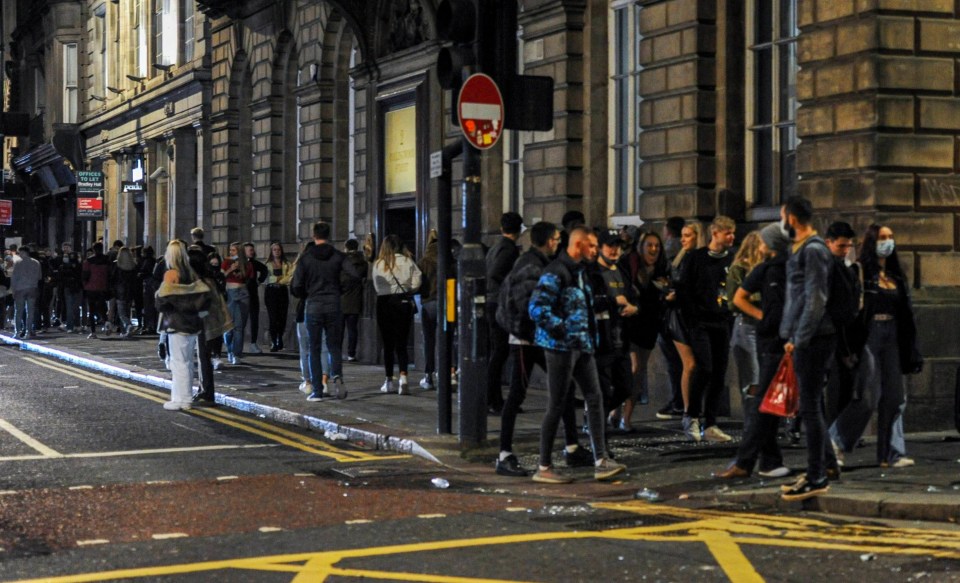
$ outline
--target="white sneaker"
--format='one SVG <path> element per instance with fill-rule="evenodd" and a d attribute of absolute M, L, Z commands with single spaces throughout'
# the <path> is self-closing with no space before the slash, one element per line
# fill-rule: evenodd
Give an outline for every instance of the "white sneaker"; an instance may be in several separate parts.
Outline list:
<path fill-rule="evenodd" d="M 759 476 L 769 478 L 780 478 L 789 476 L 791 474 L 791 470 L 785 466 L 781 466 L 770 470 L 762 471 L 757 472 Z"/>
<path fill-rule="evenodd" d="M 236 359 L 234 355 L 232 353 L 228 353 L 227 360 L 228 364 L 233 365 L 236 363 Z"/>
<path fill-rule="evenodd" d="M 190 404 L 186 403 L 182 403 L 173 401 L 163 403 L 163 409 L 171 411 L 185 410 L 189 410 L 192 408 Z"/>
<path fill-rule="evenodd" d="M 324 398 L 328 398 L 333 396 L 333 394 L 329 392 L 328 384 L 323 382 L 322 387 L 322 391 L 321 393 Z"/>
<path fill-rule="evenodd" d="M 910 467 L 915 465 L 915 460 L 911 458 L 907 457 L 901 457 L 891 464 L 887 463 L 881 464 L 881 467 L 885 467 L 902 468 Z"/>
<path fill-rule="evenodd" d="M 433 390 L 434 386 L 432 378 L 432 373 L 424 376 L 424 377 L 419 384 L 422 389 L 427 390 Z"/>
<path fill-rule="evenodd" d="M 299 391 L 306 395 L 308 395 L 313 392 L 313 388 L 311 383 L 303 380 L 299 386 Z"/>
<path fill-rule="evenodd" d="M 252 354 L 262 354 L 262 350 L 260 348 L 257 343 L 251 343 L 248 351 Z"/>
<path fill-rule="evenodd" d="M 831 445 L 837 461 L 837 465 L 842 468 L 845 464 L 845 456 L 843 451 L 840 447 L 835 441 L 831 439 Z"/>
<path fill-rule="evenodd" d="M 706 428 L 703 433 L 703 439 L 710 442 L 722 443 L 729 442 L 733 440 L 731 436 L 722 431 L 719 427 L 714 425 Z"/>
<path fill-rule="evenodd" d="M 212 366 L 213 370 L 218 370 L 223 367 L 222 366 L 222 360 L 216 357 L 212 359 Z"/>
<path fill-rule="evenodd" d="M 399 379 L 398 388 L 398 395 L 409 395 L 409 386 L 408 379 L 407 375 L 400 375 Z"/>
<path fill-rule="evenodd" d="M 685 416 L 682 421 L 682 424 L 685 435 L 695 442 L 701 442 L 701 432 L 699 419 L 697 419 Z"/>
<path fill-rule="evenodd" d="M 392 378 L 387 378 L 379 390 L 383 393 L 390 393 L 394 391 L 394 383 Z"/>

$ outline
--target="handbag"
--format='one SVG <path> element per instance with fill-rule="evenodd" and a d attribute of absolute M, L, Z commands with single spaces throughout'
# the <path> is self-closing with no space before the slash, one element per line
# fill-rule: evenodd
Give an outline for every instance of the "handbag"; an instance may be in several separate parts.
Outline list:
<path fill-rule="evenodd" d="M 397 278 L 391 271 L 391 274 L 394 280 L 400 288 L 402 293 L 398 295 L 401 309 L 406 310 L 411 316 L 419 312 L 412 293 L 407 291 Z"/>
<path fill-rule="evenodd" d="M 795 417 L 799 409 L 799 390 L 791 354 L 787 352 L 782 359 L 775 375 L 759 407 L 760 412 L 781 417 Z"/>

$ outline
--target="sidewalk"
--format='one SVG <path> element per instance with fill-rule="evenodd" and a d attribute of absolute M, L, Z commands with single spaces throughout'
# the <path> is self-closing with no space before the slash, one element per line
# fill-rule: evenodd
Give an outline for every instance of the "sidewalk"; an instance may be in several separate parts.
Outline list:
<path fill-rule="evenodd" d="M 542 487 L 529 481 L 497 476 L 493 470 L 500 418 L 488 416 L 489 447 L 463 452 L 455 435 L 437 435 L 437 392 L 419 389 L 420 375 L 411 372 L 411 395 L 383 394 L 378 390 L 384 378 L 381 366 L 343 363 L 348 399 L 308 402 L 300 391 L 299 357 L 290 349 L 276 354 L 245 355 L 240 366 L 225 366 L 215 374 L 218 403 L 278 422 L 347 435 L 348 441 L 373 448 L 414 454 L 440 463 L 494 488 L 522 486 L 524 490 L 541 491 L 552 496 L 589 497 L 630 496 L 644 488 L 656 491 L 662 499 L 702 505 L 730 504 L 751 507 L 798 508 L 779 499 L 779 485 L 791 480 L 746 479 L 721 482 L 710 475 L 724 467 L 736 452 L 736 441 L 732 444 L 695 444 L 684 440 L 677 421 L 655 420 L 656 403 L 640 407 L 634 421 L 635 432 L 611 434 L 611 451 L 629 467 L 629 478 L 612 486 L 583 479 L 571 487 Z M 908 450 L 918 465 L 903 469 L 879 469 L 874 459 L 872 443 L 848 455 L 842 481 L 832 486 L 829 494 L 807 502 L 803 508 L 855 516 L 960 522 L 960 434 L 942 432 L 907 435 Z M 170 376 L 156 354 L 156 336 L 121 339 L 115 335 L 89 341 L 86 336 L 54 331 L 23 342 L 6 331 L 0 332 L 0 344 L 9 344 L 107 374 L 168 388 Z M 515 449 L 525 468 L 536 465 L 540 424 L 546 405 L 546 392 L 532 386 L 516 424 Z M 805 449 L 785 447 L 785 461 L 789 467 L 800 469 L 805 466 Z M 723 429 L 738 439 L 741 425 L 734 421 L 721 424 Z M 457 399 L 454 393 L 452 427 L 457 431 Z"/>

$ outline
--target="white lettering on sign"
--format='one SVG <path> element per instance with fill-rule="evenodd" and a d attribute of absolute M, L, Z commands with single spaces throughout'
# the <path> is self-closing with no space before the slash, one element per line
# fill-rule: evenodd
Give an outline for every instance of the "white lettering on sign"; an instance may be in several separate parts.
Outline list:
<path fill-rule="evenodd" d="M 501 106 L 497 104 L 473 103 L 461 103 L 461 117 L 465 119 L 484 120 L 501 120 Z"/>

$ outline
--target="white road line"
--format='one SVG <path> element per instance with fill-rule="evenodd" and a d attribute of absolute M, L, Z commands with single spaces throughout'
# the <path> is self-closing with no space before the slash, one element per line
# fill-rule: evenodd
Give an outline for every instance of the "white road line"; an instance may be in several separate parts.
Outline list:
<path fill-rule="evenodd" d="M 104 544 L 108 544 L 110 541 L 106 539 L 91 539 L 89 540 L 79 540 L 75 543 L 79 546 L 95 545 Z"/>
<path fill-rule="evenodd" d="M 232 476 L 222 476 L 215 478 L 219 481 L 223 481 L 236 480 L 240 477 L 231 475 Z"/>
<path fill-rule="evenodd" d="M 173 448 L 103 452 L 85 452 L 69 454 L 58 454 L 58 458 L 62 459 L 73 458 L 98 458 L 128 456 L 205 451 L 278 447 L 280 444 L 253 444 L 251 445 L 219 445 Z M 0 456 L 0 462 L 9 461 L 32 461 L 50 459 L 52 456 L 40 455 L 26 455 L 22 456 Z"/>
<path fill-rule="evenodd" d="M 529 509 L 525 507 L 508 507 L 504 509 L 508 512 L 529 512 Z"/>
<path fill-rule="evenodd" d="M 7 490 L 5 491 L 0 491 L 0 496 L 11 495 L 17 494 L 19 492 L 12 490 Z"/>
<path fill-rule="evenodd" d="M 178 538 L 185 538 L 190 536 L 185 533 L 163 533 L 161 534 L 153 534 L 152 537 L 155 540 L 162 540 Z"/>
<path fill-rule="evenodd" d="M 260 533 L 267 533 L 278 532 L 282 531 L 282 528 L 278 527 L 267 526 L 263 526 L 258 529 Z"/>
<path fill-rule="evenodd" d="M 92 490 L 94 486 L 90 485 L 80 485 L 78 486 L 72 486 L 67 489 L 71 490 Z"/>
<path fill-rule="evenodd" d="M 416 517 L 423 519 L 430 519 L 443 518 L 447 516 L 444 514 L 421 514 L 423 515 L 419 515 Z"/>
<path fill-rule="evenodd" d="M 366 524 L 371 523 L 374 521 L 367 519 L 358 519 L 354 520 L 351 520 L 345 521 L 345 524 L 351 525 L 354 524 Z"/>
<path fill-rule="evenodd" d="M 63 457 L 63 455 L 34 439 L 14 426 L 4 419 L 0 419 L 0 428 L 6 431 L 33 449 L 37 451 L 45 457 L 50 458 L 59 458 Z"/>

